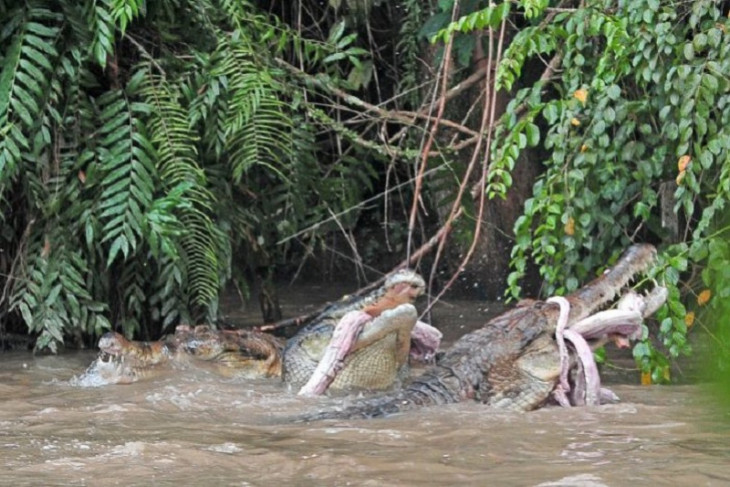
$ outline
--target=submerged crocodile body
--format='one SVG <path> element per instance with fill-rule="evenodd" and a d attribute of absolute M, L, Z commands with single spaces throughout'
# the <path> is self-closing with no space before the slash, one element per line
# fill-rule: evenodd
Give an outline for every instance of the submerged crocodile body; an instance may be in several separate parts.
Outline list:
<path fill-rule="evenodd" d="M 417 344 L 413 349 L 414 354 L 434 355 L 440 340 L 440 332 L 417 321 L 417 313 L 412 303 L 424 291 L 424 280 L 411 270 L 402 270 L 391 275 L 380 288 L 363 297 L 346 298 L 329 306 L 307 326 L 294 336 L 285 347 L 271 335 L 250 330 L 216 330 L 204 325 L 194 327 L 179 325 L 174 334 L 160 341 L 146 342 L 131 341 L 114 332 L 107 333 L 99 339 L 100 355 L 85 372 L 86 382 L 95 384 L 130 383 L 152 375 L 172 364 L 183 362 L 205 363 L 224 375 L 248 378 L 282 377 L 293 387 L 307 386 L 306 391 L 323 391 L 327 389 L 350 389 L 354 388 L 383 389 L 391 386 L 407 366 L 412 332 L 417 327 L 413 337 Z M 352 340 L 346 349 L 340 344 L 341 359 L 322 370 L 317 368 L 329 348 L 336 326 L 351 327 L 353 315 L 359 318 Z"/>
<path fill-rule="evenodd" d="M 651 305 L 641 304 L 641 311 L 607 316 L 597 312 L 599 308 L 612 301 L 636 275 L 646 270 L 653 262 L 656 251 L 651 245 L 636 245 L 629 248 L 612 268 L 596 279 L 567 297 L 565 307 L 558 303 L 536 301 L 515 308 L 491 320 L 482 328 L 460 338 L 442 357 L 436 365 L 432 366 L 403 389 L 383 396 L 365 399 L 344 409 L 321 412 L 302 418 L 310 420 L 383 416 L 419 407 L 473 400 L 494 406 L 520 410 L 531 410 L 545 403 L 551 396 L 561 378 L 561 354 L 554 335 L 561 320 L 561 327 L 581 326 L 588 319 L 584 333 L 591 338 L 604 338 L 625 321 L 631 321 L 633 333 L 637 329 L 642 317 L 656 310 L 666 296 L 665 290 L 656 293 L 657 297 Z M 596 322 L 610 322 L 613 328 L 595 332 Z"/>

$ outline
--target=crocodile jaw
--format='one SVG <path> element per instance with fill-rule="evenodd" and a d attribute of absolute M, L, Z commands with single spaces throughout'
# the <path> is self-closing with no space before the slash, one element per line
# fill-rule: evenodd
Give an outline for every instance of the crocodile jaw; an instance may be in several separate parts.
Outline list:
<path fill-rule="evenodd" d="M 363 311 L 351 311 L 340 320 L 332 333 L 332 337 L 311 377 L 299 391 L 299 395 L 318 395 L 324 393 L 330 386 L 337 389 L 358 388 L 384 388 L 392 384 L 402 366 L 406 364 L 410 348 L 410 334 L 417 320 L 417 313 L 413 304 L 402 304 L 394 308 L 385 310 L 374 318 Z"/>
<path fill-rule="evenodd" d="M 651 244 L 637 244 L 628 248 L 614 266 L 582 288 L 567 296 L 571 306 L 568 323 L 572 324 L 594 313 L 603 306 L 616 298 L 624 287 L 636 276 L 648 270 L 655 263 L 656 249 Z M 558 306 L 553 306 L 554 313 L 556 318 L 558 314 Z"/>

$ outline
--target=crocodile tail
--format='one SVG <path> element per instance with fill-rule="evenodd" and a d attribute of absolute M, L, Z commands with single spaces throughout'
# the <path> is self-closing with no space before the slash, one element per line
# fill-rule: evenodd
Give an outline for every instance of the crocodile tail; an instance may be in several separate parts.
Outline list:
<path fill-rule="evenodd" d="M 384 417 L 423 407 L 459 402 L 462 398 L 455 388 L 442 378 L 439 370 L 432 370 L 415 379 L 409 386 L 401 390 L 374 397 L 353 399 L 349 404 L 345 404 L 342 408 L 324 411 L 300 417 L 300 421 L 315 421 L 331 419 L 364 419 Z"/>

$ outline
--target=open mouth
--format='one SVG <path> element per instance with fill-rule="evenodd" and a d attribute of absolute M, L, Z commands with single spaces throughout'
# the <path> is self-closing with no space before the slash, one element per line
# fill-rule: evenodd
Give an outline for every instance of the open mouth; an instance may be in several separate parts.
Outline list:
<path fill-rule="evenodd" d="M 614 308 L 603 311 L 595 311 L 574 323 L 567 323 L 571 305 L 568 299 L 561 297 L 551 297 L 546 301 L 557 303 L 561 309 L 555 336 L 560 356 L 561 368 L 559 380 L 552 394 L 562 406 L 580 405 L 599 405 L 607 396 L 612 402 L 616 398 L 615 394 L 601 387 L 597 364 L 594 359 L 592 350 L 611 340 L 620 348 L 630 347 L 630 340 L 641 338 L 643 320 L 656 312 L 667 299 L 667 289 L 653 281 L 654 287 L 642 295 L 630 289 L 623 290 L 624 286 L 637 279 L 639 273 L 645 273 L 654 261 L 655 251 L 651 246 L 631 247 L 618 263 L 600 278 L 609 282 L 608 291 L 621 295 Z M 587 290 L 573 294 L 572 298 L 600 298 L 605 302 L 612 301 L 614 296 L 598 293 L 590 286 L 600 289 L 602 282 L 588 284 Z M 571 365 L 570 357 L 566 344 L 570 340 L 576 358 L 575 365 Z M 572 386 L 568 379 L 571 369 L 575 369 Z"/>
<path fill-rule="evenodd" d="M 118 353 L 111 353 L 105 350 L 99 352 L 97 358 L 97 362 L 106 366 L 122 366 L 124 363 L 124 356 Z"/>

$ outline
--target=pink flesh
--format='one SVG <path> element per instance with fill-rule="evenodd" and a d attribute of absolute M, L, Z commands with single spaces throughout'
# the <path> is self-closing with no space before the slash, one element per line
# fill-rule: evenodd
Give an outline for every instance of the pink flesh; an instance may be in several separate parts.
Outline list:
<path fill-rule="evenodd" d="M 555 336 L 559 351 L 561 367 L 560 380 L 558 387 L 556 389 L 556 397 L 562 406 L 568 400 L 566 395 L 570 390 L 570 386 L 568 380 L 568 374 L 570 367 L 570 359 L 564 338 L 564 331 L 567 324 L 570 310 L 570 304 L 565 297 L 558 296 L 548 298 L 547 302 L 557 303 L 560 307 L 560 311 Z"/>
<path fill-rule="evenodd" d="M 576 353 L 584 368 L 584 375 L 586 383 L 586 387 L 585 400 L 587 405 L 600 405 L 600 378 L 592 351 L 586 340 L 579 334 L 569 329 L 564 331 L 564 335 L 565 339 L 571 342 L 576 351 Z"/>
<path fill-rule="evenodd" d="M 632 308 L 606 311 L 597 313 L 566 329 L 571 304 L 563 297 L 551 297 L 546 301 L 556 303 L 561 307 L 555 336 L 559 351 L 561 366 L 560 380 L 552 394 L 561 406 L 568 407 L 572 405 L 596 405 L 616 399 L 615 394 L 601 388 L 598 370 L 592 351 L 585 338 L 596 338 L 608 335 L 619 348 L 629 347 L 629 338 L 637 338 L 641 336 L 642 314 Z M 576 368 L 574 391 L 569 397 L 570 389 L 568 374 L 570 370 L 570 357 L 565 343 L 566 339 L 572 343 L 579 361 Z M 665 295 L 658 293 L 660 297 Z"/>
<path fill-rule="evenodd" d="M 629 348 L 630 346 L 630 342 L 628 338 L 620 335 L 612 335 L 612 339 L 614 340 L 615 345 L 619 348 Z"/>
<path fill-rule="evenodd" d="M 560 406 L 565 407 L 570 407 L 573 405 L 567 395 L 559 384 L 553 391 L 553 396 Z"/>
<path fill-rule="evenodd" d="M 428 362 L 432 360 L 439 348 L 443 335 L 439 330 L 432 326 L 418 320 L 411 333 L 411 340 L 412 344 L 410 352 L 410 357 L 415 360 L 423 362 Z"/>
<path fill-rule="evenodd" d="M 374 317 L 362 311 L 351 311 L 341 318 L 334 330 L 329 344 L 309 381 L 299 390 L 298 394 L 310 396 L 323 394 L 335 378 L 344 365 L 344 360 L 352 348 L 365 324 Z"/>

